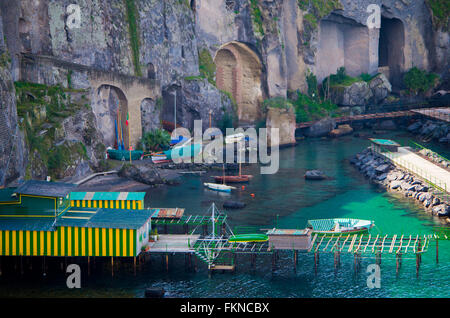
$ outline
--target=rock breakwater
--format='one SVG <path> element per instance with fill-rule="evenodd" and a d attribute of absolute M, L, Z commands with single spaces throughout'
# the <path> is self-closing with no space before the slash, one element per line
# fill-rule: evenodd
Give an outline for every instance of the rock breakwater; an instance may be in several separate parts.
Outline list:
<path fill-rule="evenodd" d="M 350 161 L 358 170 L 373 182 L 383 187 L 389 191 L 400 192 L 406 197 L 413 199 L 419 204 L 423 206 L 425 210 L 435 216 L 440 216 L 446 224 L 450 224 L 450 206 L 448 200 L 439 195 L 437 190 L 420 178 L 409 172 L 394 165 L 387 159 L 367 148 L 363 151 L 355 155 Z"/>

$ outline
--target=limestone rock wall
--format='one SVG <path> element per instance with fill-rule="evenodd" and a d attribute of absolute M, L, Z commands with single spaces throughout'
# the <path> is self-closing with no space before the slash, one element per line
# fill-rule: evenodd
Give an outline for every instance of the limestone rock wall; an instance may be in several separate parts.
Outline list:
<path fill-rule="evenodd" d="M 18 126 L 18 121 L 15 96 L 15 91 L 11 71 L 11 59 L 5 43 L 2 25 L 2 18 L 0 14 L 0 186 L 3 186 L 17 178 L 23 176 L 25 163 L 25 150 L 23 142 L 23 136 Z"/>

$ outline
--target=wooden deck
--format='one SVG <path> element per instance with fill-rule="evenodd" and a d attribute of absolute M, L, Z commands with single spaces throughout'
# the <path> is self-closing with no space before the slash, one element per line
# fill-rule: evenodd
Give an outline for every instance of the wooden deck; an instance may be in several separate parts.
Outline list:
<path fill-rule="evenodd" d="M 412 116 L 416 114 L 412 111 L 406 110 L 408 111 L 400 111 L 380 113 L 365 114 L 350 116 L 337 117 L 333 119 L 337 124 L 342 123 L 363 120 L 375 119 L 392 118 L 408 116 Z M 297 129 L 306 128 L 313 125 L 318 121 L 311 121 L 307 122 L 298 123 L 296 126 Z"/>

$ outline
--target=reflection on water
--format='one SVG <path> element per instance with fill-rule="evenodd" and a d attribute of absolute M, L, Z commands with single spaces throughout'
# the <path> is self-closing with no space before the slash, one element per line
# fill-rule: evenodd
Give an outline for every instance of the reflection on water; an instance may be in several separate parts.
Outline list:
<path fill-rule="evenodd" d="M 388 194 L 368 183 L 348 162 L 349 158 L 369 145 L 367 140 L 349 137 L 331 140 L 304 140 L 297 147 L 280 150 L 280 171 L 274 175 L 259 175 L 259 166 L 244 166 L 245 173 L 254 175 L 252 181 L 230 194 L 226 194 L 205 189 L 202 182 L 212 181 L 211 174 L 200 177 L 187 175 L 180 186 L 163 187 L 150 190 L 146 198 L 146 206 L 159 207 L 184 207 L 187 214 L 204 214 L 213 201 L 220 208 L 225 200 L 240 200 L 248 205 L 243 209 L 226 211 L 230 225 L 254 225 L 263 228 L 274 227 L 278 216 L 278 226 L 286 228 L 304 228 L 308 219 L 339 217 L 347 217 L 376 220 L 374 233 L 411 234 L 429 234 L 440 229 L 441 225 L 410 200 Z M 246 255 L 238 256 L 237 272 L 233 274 L 215 274 L 209 277 L 205 266 L 198 261 L 199 270 L 196 274 L 185 270 L 183 255 L 170 255 L 170 270 L 167 274 L 161 256 L 153 256 L 134 278 L 132 268 L 123 266 L 112 279 L 107 268 L 89 279 L 84 277 L 81 291 L 73 291 L 65 288 L 65 275 L 61 274 L 52 280 L 39 278 L 16 281 L 12 284 L 7 284 L 7 278 L 2 278 L 0 296 L 9 295 L 34 296 L 83 296 L 143 297 L 145 286 L 164 287 L 169 297 L 450 297 L 450 243 L 442 241 L 439 245 L 440 264 L 436 265 L 434 243 L 430 244 L 430 251 L 423 256 L 419 280 L 415 276 L 415 259 L 404 259 L 399 278 L 395 273 L 395 259 L 383 259 L 381 273 L 381 289 L 368 289 L 366 283 L 367 275 L 365 271 L 367 265 L 374 263 L 374 259 L 363 258 L 361 270 L 355 274 L 352 255 L 341 255 L 341 268 L 335 271 L 332 255 L 321 255 L 318 273 L 314 274 L 312 254 L 300 253 L 296 272 L 294 272 L 292 252 L 281 252 L 276 271 L 272 273 L 270 256 L 258 256 L 255 269 L 250 268 L 250 257 Z M 320 181 L 306 181 L 303 176 L 307 169 L 322 169 L 331 179 Z M 431 145 L 434 150 L 448 157 L 447 148 Z M 403 143 L 409 136 L 403 135 L 389 136 Z"/>

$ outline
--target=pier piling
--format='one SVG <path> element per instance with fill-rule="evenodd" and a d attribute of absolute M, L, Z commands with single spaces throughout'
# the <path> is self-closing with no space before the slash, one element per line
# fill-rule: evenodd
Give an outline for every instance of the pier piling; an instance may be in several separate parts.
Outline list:
<path fill-rule="evenodd" d="M 436 238 L 436 264 L 439 263 L 439 258 L 438 243 L 438 238 Z"/>

